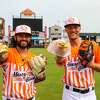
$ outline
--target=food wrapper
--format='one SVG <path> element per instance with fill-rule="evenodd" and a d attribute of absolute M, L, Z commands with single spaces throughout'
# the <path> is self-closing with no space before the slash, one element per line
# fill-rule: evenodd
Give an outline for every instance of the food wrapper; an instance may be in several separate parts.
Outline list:
<path fill-rule="evenodd" d="M 48 51 L 49 52 L 54 55 L 57 56 L 64 57 L 70 55 L 71 51 L 70 43 L 65 41 L 66 40 L 59 39 L 57 40 L 52 41 L 50 44 L 49 44 L 47 49 Z"/>

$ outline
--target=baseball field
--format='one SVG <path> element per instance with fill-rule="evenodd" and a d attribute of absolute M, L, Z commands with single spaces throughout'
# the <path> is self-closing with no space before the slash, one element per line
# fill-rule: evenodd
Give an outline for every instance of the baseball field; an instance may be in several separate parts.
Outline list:
<path fill-rule="evenodd" d="M 48 59 L 48 61 L 46 73 L 46 80 L 42 82 L 36 84 L 37 89 L 36 100 L 61 100 L 63 87 L 62 76 L 63 78 L 63 70 L 64 72 L 63 68 L 58 68 L 55 63 L 55 59 L 54 56 L 47 52 L 48 51 L 44 48 L 33 48 L 29 50 L 34 54 L 38 54 L 41 53 L 45 55 Z M 96 71 L 95 76 L 95 80 L 96 84 L 95 85 L 95 89 L 97 97 L 97 100 L 100 100 L 100 73 L 97 73 Z M 2 100 L 1 97 L 2 93 L 1 95 L 2 83 L 2 70 L 0 70 L 0 100 Z"/>

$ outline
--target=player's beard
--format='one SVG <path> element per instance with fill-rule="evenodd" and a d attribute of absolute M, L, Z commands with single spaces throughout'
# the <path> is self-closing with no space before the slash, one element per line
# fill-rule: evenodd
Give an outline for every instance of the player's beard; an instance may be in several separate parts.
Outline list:
<path fill-rule="evenodd" d="M 21 41 L 16 41 L 16 46 L 21 47 L 19 48 L 23 49 L 30 47 L 27 45 L 31 44 L 27 41 L 25 40 L 19 40 Z"/>

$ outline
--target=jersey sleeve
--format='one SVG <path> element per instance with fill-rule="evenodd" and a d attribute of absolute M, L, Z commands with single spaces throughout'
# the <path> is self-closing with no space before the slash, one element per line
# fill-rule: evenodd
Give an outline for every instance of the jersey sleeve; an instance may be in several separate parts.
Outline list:
<path fill-rule="evenodd" d="M 93 46 L 94 58 L 95 63 L 100 63 L 100 47 L 97 43 L 93 41 L 92 44 L 93 42 Z"/>

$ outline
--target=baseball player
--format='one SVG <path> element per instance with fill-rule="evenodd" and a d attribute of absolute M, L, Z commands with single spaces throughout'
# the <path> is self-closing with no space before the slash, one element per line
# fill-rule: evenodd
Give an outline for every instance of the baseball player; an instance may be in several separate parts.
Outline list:
<path fill-rule="evenodd" d="M 67 56 L 63 57 L 59 56 L 56 57 L 56 61 L 58 65 L 64 65 L 65 69 L 64 78 L 63 77 L 64 85 L 62 100 L 96 100 L 95 89 L 94 72 L 94 70 L 99 71 L 100 71 L 100 57 L 99 48 L 97 44 L 95 42 L 91 41 L 83 41 L 83 42 L 80 40 L 79 33 L 81 29 L 81 25 L 79 19 L 76 17 L 68 17 L 66 21 L 65 22 L 65 31 L 67 32 L 69 39 L 69 40 L 71 47 L 71 54 Z M 59 42 L 58 43 L 59 45 Z"/>
<path fill-rule="evenodd" d="M 44 56 L 42 55 L 38 55 L 36 56 L 31 54 L 28 50 L 30 48 L 31 44 L 31 35 L 32 37 L 31 28 L 29 26 L 25 25 L 20 25 L 16 27 L 15 32 L 15 36 L 14 36 L 16 47 L 14 48 L 9 48 L 5 45 L 1 43 L 0 46 L 0 65 L 2 66 L 3 70 L 3 83 L 2 96 L 2 100 L 35 100 L 36 88 L 34 83 L 37 82 L 45 80 L 45 67 L 46 63 L 45 60 L 46 60 Z"/>

